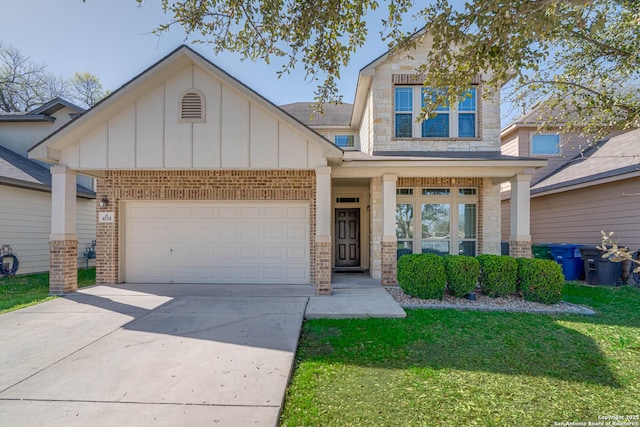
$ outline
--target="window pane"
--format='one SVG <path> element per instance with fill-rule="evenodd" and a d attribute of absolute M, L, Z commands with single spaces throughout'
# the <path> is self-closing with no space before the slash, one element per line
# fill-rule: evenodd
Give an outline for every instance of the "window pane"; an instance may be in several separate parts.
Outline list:
<path fill-rule="evenodd" d="M 395 137 L 412 137 L 412 114 L 396 114 L 395 127 Z"/>
<path fill-rule="evenodd" d="M 476 227 L 477 208 L 476 204 L 459 204 L 458 216 L 459 238 L 464 239 L 475 239 L 477 234 Z"/>
<path fill-rule="evenodd" d="M 396 211 L 396 235 L 398 239 L 413 239 L 413 204 L 397 204 Z"/>
<path fill-rule="evenodd" d="M 458 251 L 460 255 L 476 256 L 476 249 L 475 251 L 476 242 L 474 241 L 462 241 L 459 245 L 459 251 Z"/>
<path fill-rule="evenodd" d="M 422 137 L 449 137 L 449 114 L 444 114 L 440 113 L 436 117 L 425 120 L 422 124 Z"/>
<path fill-rule="evenodd" d="M 450 239 L 450 204 L 422 204 L 422 239 Z"/>
<path fill-rule="evenodd" d="M 531 150 L 532 154 L 545 155 L 554 155 L 560 153 L 560 136 L 557 134 L 539 134 L 532 136 L 532 145 Z"/>
<path fill-rule="evenodd" d="M 476 111 L 476 88 L 472 88 L 466 92 L 463 98 L 459 103 L 458 108 L 459 111 Z"/>
<path fill-rule="evenodd" d="M 458 116 L 458 137 L 476 137 L 475 126 L 475 114 L 471 114 L 467 113 L 463 114 L 461 112 Z"/>
<path fill-rule="evenodd" d="M 413 87 L 395 87 L 395 112 L 411 112 L 413 109 Z"/>
<path fill-rule="evenodd" d="M 413 253 L 413 242 L 411 241 L 398 241 L 397 255 L 397 259 L 404 255 Z"/>
<path fill-rule="evenodd" d="M 438 93 L 442 93 L 441 91 L 433 93 L 432 94 L 433 91 L 429 89 L 425 88 L 422 88 L 421 93 L 421 107 L 425 107 L 427 103 L 426 100 L 429 96 L 429 93 L 431 93 L 431 102 L 435 104 L 435 98 Z M 449 107 L 448 104 L 443 104 L 445 105 L 440 105 L 436 107 L 434 111 L 449 111 Z"/>
<path fill-rule="evenodd" d="M 450 253 L 449 246 L 449 240 L 443 240 L 441 241 L 422 241 L 422 253 L 434 253 L 438 255 L 446 255 Z"/>
<path fill-rule="evenodd" d="M 413 188 L 397 188 L 396 191 L 396 195 L 413 195 Z"/>
<path fill-rule="evenodd" d="M 339 147 L 354 147 L 354 135 L 336 135 L 334 138 L 335 145 Z"/>
<path fill-rule="evenodd" d="M 476 195 L 477 193 L 477 189 L 475 188 L 460 188 L 459 191 L 459 195 L 462 196 L 467 196 Z"/>
<path fill-rule="evenodd" d="M 450 189 L 448 188 L 423 188 L 422 191 L 422 195 L 429 196 L 437 195 L 446 196 L 450 195 Z"/>

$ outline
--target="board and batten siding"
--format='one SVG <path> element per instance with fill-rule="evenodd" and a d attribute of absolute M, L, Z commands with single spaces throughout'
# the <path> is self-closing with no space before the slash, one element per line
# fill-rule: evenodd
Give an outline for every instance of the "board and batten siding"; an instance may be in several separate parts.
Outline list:
<path fill-rule="evenodd" d="M 308 140 L 305 135 L 261 105 L 218 79 L 207 71 L 192 63 L 153 87 L 98 125 L 70 146 L 63 149 L 61 163 L 75 169 L 95 170 L 124 169 L 310 169 L 326 165 L 323 148 L 316 143 Z M 204 122 L 191 123 L 179 118 L 181 98 L 190 89 L 196 89 L 204 95 Z"/>
<path fill-rule="evenodd" d="M 49 271 L 49 238 L 51 231 L 51 193 L 8 186 L 0 186 L 0 245 L 5 244 L 10 245 L 20 264 L 17 274 L 25 274 Z M 96 221 L 95 200 L 77 198 L 77 223 L 79 267 L 87 266 L 82 255 L 85 249 L 95 238 Z M 90 266 L 95 265 L 92 259 Z"/>
<path fill-rule="evenodd" d="M 601 243 L 601 230 L 615 232 L 615 239 L 634 250 L 640 249 L 640 181 L 640 177 L 628 179 L 545 196 L 531 198 L 531 226 L 532 242 L 572 243 L 596 245 Z"/>

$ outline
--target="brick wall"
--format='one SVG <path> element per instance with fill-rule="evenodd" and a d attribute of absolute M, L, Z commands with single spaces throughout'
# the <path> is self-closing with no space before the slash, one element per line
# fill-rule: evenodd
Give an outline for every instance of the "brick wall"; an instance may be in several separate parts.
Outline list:
<path fill-rule="evenodd" d="M 98 223 L 96 229 L 96 283 L 101 284 L 115 284 L 121 281 L 120 267 L 119 228 L 120 218 L 119 201 L 152 200 L 303 200 L 310 202 L 310 267 L 311 283 L 314 283 L 315 265 L 315 229 L 316 209 L 315 172 L 311 170 L 297 170 L 231 171 L 211 170 L 151 171 L 138 170 L 134 171 L 107 171 L 105 178 L 97 180 L 97 199 L 107 196 L 110 204 L 104 208 L 98 208 L 98 216 L 102 212 L 114 212 L 116 220 L 112 223 Z"/>
<path fill-rule="evenodd" d="M 509 241 L 509 255 L 516 258 L 520 257 L 527 258 L 532 258 L 531 241 Z"/>
<path fill-rule="evenodd" d="M 75 291 L 77 290 L 77 270 L 78 266 L 77 255 L 77 248 L 78 244 L 77 240 L 56 240 L 50 242 L 50 294 L 55 295 L 60 295 Z"/>
<path fill-rule="evenodd" d="M 332 291 L 331 287 L 332 257 L 332 242 L 315 242 L 315 289 L 316 295 L 330 295 Z"/>
<path fill-rule="evenodd" d="M 381 242 L 381 284 L 384 286 L 397 286 L 397 242 Z"/>

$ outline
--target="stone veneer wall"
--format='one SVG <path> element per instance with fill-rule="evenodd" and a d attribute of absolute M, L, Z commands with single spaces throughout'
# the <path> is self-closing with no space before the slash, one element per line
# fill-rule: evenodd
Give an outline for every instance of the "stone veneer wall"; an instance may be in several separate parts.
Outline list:
<path fill-rule="evenodd" d="M 378 178 L 372 178 L 370 182 L 370 268 L 370 274 L 373 279 L 381 279 L 382 254 L 381 250 L 382 232 L 382 177 Z"/>
<path fill-rule="evenodd" d="M 370 116 L 373 121 L 373 151 L 400 151 L 411 150 L 434 151 L 500 151 L 500 106 L 499 93 L 491 99 L 482 99 L 482 86 L 478 86 L 477 103 L 478 138 L 396 138 L 393 134 L 395 116 L 394 112 L 395 108 L 394 89 L 395 85 L 423 85 L 424 79 L 416 74 L 416 69 L 427 60 L 426 55 L 430 48 L 430 42 L 427 38 L 421 46 L 406 53 L 394 55 L 375 68 L 375 73 L 371 87 L 373 106 Z M 479 76 L 475 81 L 480 82 Z"/>
<path fill-rule="evenodd" d="M 77 270 L 78 266 L 77 257 L 78 250 L 77 249 L 78 244 L 77 240 L 55 240 L 50 242 L 50 294 L 55 295 L 60 295 L 75 291 L 77 290 Z"/>
<path fill-rule="evenodd" d="M 208 170 L 152 171 L 137 170 L 133 171 L 107 171 L 105 178 L 97 180 L 97 199 L 107 196 L 110 204 L 104 208 L 98 208 L 98 215 L 102 212 L 114 212 L 115 219 L 114 223 L 98 223 L 96 231 L 96 283 L 101 284 L 115 284 L 120 282 L 119 238 L 120 232 L 119 226 L 120 222 L 119 201 L 149 200 L 305 200 L 310 202 L 310 275 L 311 283 L 315 283 L 315 253 L 316 193 L 315 170 L 262 170 L 240 171 Z"/>

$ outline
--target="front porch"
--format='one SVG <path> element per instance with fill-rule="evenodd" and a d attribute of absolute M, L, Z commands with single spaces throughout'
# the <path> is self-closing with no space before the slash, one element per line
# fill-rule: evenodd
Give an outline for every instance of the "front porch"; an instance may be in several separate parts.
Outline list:
<path fill-rule="evenodd" d="M 379 168 L 377 176 L 345 178 L 342 170 L 332 170 L 331 189 L 331 269 L 340 280 L 358 275 L 343 275 L 339 273 L 368 272 L 368 276 L 386 286 L 396 285 L 396 264 L 399 256 L 408 253 L 430 253 L 460 255 L 501 254 L 501 240 L 500 184 L 511 181 L 515 193 L 511 226 L 510 255 L 530 257 L 529 214 L 529 175 L 519 174 L 510 177 L 494 176 L 467 177 L 463 176 L 443 177 L 403 176 L 402 170 L 395 168 L 395 173 L 381 173 Z M 331 289 L 339 284 L 332 280 Z"/>

